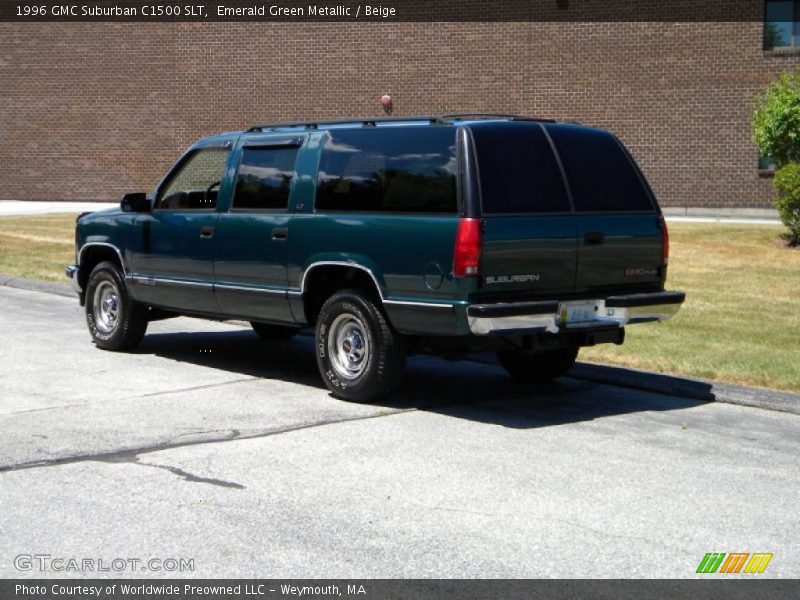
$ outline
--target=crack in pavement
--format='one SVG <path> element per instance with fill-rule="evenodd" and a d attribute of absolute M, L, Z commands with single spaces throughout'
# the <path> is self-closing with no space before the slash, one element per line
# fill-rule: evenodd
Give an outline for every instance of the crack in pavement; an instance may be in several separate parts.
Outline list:
<path fill-rule="evenodd" d="M 139 395 L 120 398 L 119 400 L 128 400 L 155 397 L 169 394 L 187 392 L 224 386 L 239 383 L 259 380 L 259 377 L 247 377 L 245 378 L 235 379 L 233 380 L 183 388 L 178 388 L 173 390 L 169 390 L 147 393 Z"/>
<path fill-rule="evenodd" d="M 113 463 L 138 461 L 140 455 L 192 446 L 263 438 L 325 426 L 371 419 L 419 411 L 425 406 L 403 409 L 383 409 L 374 414 L 320 421 L 294 426 L 271 430 L 258 430 L 252 434 L 242 435 L 240 430 L 231 430 L 227 436 L 181 442 L 164 442 L 150 446 L 117 450 L 105 453 L 77 455 L 6 465 L 0 465 L 0 474 L 9 472 L 51 467 L 84 462 L 102 462 Z M 216 432 L 220 430 L 214 430 L 197 433 L 199 434 Z"/>
<path fill-rule="evenodd" d="M 240 484 L 235 482 L 220 479 L 203 477 L 194 474 L 174 466 L 142 462 L 138 456 L 128 462 L 141 466 L 151 467 L 165 470 L 180 477 L 189 482 L 196 483 L 203 483 L 225 488 L 246 489 L 246 486 Z"/>
<path fill-rule="evenodd" d="M 90 407 L 96 405 L 106 404 L 110 402 L 116 402 L 155 397 L 164 395 L 194 391 L 216 387 L 220 387 L 233 384 L 259 380 L 259 377 L 248 377 L 227 381 L 162 391 L 110 399 L 96 400 L 79 403 L 23 410 L 4 413 L 0 413 L 0 420 L 5 417 L 41 412 L 53 411 L 67 409 Z M 42 397 L 49 399 L 54 397 L 52 397 L 42 395 Z"/>

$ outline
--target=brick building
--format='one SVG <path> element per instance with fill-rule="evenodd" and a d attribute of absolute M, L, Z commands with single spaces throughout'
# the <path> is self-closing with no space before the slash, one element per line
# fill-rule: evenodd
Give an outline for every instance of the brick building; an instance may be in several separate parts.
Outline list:
<path fill-rule="evenodd" d="M 759 154 L 751 140 L 750 113 L 753 95 L 781 72 L 800 66 L 796 28 L 774 43 L 785 48 L 765 49 L 765 31 L 777 35 L 762 19 L 733 22 L 599 22 L 299 23 L 0 23 L 0 199 L 41 200 L 117 200 L 123 192 L 149 189 L 192 140 L 210 133 L 244 128 L 256 122 L 380 114 L 379 96 L 391 93 L 397 115 L 485 111 L 515 112 L 574 120 L 611 129 L 631 148 L 664 206 L 717 207 L 769 207 L 772 192 L 768 175 L 759 169 Z M 763 0 L 748 0 L 759 14 L 765 14 Z"/>

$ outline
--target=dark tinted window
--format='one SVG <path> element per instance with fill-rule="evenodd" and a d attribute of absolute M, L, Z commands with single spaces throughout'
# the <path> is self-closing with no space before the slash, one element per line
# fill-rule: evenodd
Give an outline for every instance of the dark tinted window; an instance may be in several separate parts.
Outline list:
<path fill-rule="evenodd" d="M 239 209 L 287 209 L 298 148 L 244 147 L 237 177 L 233 203 L 233 207 Z"/>
<path fill-rule="evenodd" d="M 316 202 L 317 210 L 342 211 L 361 211 L 451 213 L 457 212 L 455 134 L 453 128 L 426 127 L 392 127 L 331 131 L 322 153 Z"/>
<path fill-rule="evenodd" d="M 768 49 L 780 47 L 797 47 L 800 43 L 800 0 L 766 0 L 765 12 L 764 47 Z"/>
<path fill-rule="evenodd" d="M 553 140 L 563 164 L 571 189 L 577 212 L 597 212 L 648 211 L 654 209 L 648 194 L 640 179 L 636 168 L 619 142 L 609 133 L 598 130 L 561 124 L 545 126 Z"/>
<path fill-rule="evenodd" d="M 564 187 L 563 180 L 551 147 L 540 125 L 533 123 L 504 123 L 475 126 L 473 131 L 480 174 L 482 204 L 484 214 L 503 214 L 553 212 L 567 212 L 571 210 Z"/>

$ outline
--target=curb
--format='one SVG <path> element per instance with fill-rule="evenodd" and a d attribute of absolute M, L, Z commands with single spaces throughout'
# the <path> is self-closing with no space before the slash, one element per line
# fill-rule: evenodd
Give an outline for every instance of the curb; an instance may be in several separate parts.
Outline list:
<path fill-rule="evenodd" d="M 780 222 L 780 218 L 777 209 L 771 207 L 753 208 L 716 208 L 681 206 L 662 206 L 662 212 L 666 218 L 672 216 L 711 218 L 723 220 L 730 219 L 747 219 L 776 221 Z"/>
<path fill-rule="evenodd" d="M 579 362 L 569 372 L 567 376 L 579 380 L 669 395 L 682 398 L 709 402 L 713 401 L 795 414 L 800 414 L 800 394 L 772 389 L 738 385 L 697 378 L 663 374 L 631 368 L 617 367 L 595 363 Z M 7 287 L 52 294 L 73 298 L 77 296 L 68 283 L 49 282 L 0 274 L 0 287 Z M 467 357 L 468 361 L 500 367 L 493 354 L 475 354 Z M 233 324 L 249 327 L 245 322 L 229 321 Z"/>
<path fill-rule="evenodd" d="M 800 394 L 786 391 L 727 383 L 699 378 L 665 374 L 637 369 L 584 362 L 577 362 L 567 374 L 570 378 L 602 384 L 663 394 L 686 399 L 710 402 L 719 402 L 800 415 Z M 500 366 L 493 355 L 482 354 L 470 356 L 468 360 L 486 365 Z"/>
<path fill-rule="evenodd" d="M 0 274 L 0 286 L 27 290 L 53 294 L 68 297 L 73 297 L 77 299 L 77 295 L 68 283 L 52 282 Z"/>

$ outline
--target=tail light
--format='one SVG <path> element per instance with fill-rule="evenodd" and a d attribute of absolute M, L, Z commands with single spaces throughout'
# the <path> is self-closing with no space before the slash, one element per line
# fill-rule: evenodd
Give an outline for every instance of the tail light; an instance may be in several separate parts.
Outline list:
<path fill-rule="evenodd" d="M 669 257 L 669 234 L 667 225 L 663 215 L 659 215 L 659 225 L 661 233 L 662 247 L 662 262 L 663 266 L 667 266 Z"/>
<path fill-rule="evenodd" d="M 453 265 L 453 275 L 459 277 L 477 275 L 480 257 L 481 247 L 481 223 L 479 219 L 471 218 L 462 218 L 459 223 L 456 235 Z"/>

